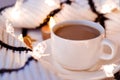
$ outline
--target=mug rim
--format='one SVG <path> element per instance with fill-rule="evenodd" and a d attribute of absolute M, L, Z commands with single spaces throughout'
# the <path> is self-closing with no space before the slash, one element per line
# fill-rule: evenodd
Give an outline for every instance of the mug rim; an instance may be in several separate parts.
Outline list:
<path fill-rule="evenodd" d="M 58 38 L 69 41 L 86 41 L 96 39 L 103 35 L 105 32 L 104 28 L 98 23 L 92 22 L 94 21 L 84 20 L 66 20 L 68 21 L 64 21 L 56 24 L 52 27 L 51 32 L 51 33 L 57 37 Z M 100 35 L 96 37 L 88 39 L 79 40 L 67 39 L 59 36 L 55 34 L 55 30 L 60 27 L 61 27 L 62 24 L 62 26 L 67 25 L 71 25 L 72 24 L 83 25 L 91 27 L 97 29 L 100 33 Z M 100 27 L 95 27 L 98 26 Z"/>

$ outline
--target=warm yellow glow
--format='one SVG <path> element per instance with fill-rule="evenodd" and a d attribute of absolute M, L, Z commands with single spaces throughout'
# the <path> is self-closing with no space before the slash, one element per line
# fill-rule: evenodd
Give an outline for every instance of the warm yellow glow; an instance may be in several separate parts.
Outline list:
<path fill-rule="evenodd" d="M 56 3 L 55 4 L 54 0 L 45 0 L 45 3 L 50 6 L 54 6 Z"/>
<path fill-rule="evenodd" d="M 23 42 L 23 37 L 21 33 L 18 37 L 19 40 Z"/>
<path fill-rule="evenodd" d="M 102 5 L 102 7 L 101 12 L 104 13 L 108 13 L 113 12 L 111 11 L 118 8 L 116 4 L 113 2 L 106 2 L 106 3 Z"/>
<path fill-rule="evenodd" d="M 51 30 L 52 28 L 56 23 L 53 17 L 50 17 L 49 26 Z"/>

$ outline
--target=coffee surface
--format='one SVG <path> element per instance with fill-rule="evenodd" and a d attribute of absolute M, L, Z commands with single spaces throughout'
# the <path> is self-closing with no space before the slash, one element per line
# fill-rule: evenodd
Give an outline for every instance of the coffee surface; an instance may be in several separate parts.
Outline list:
<path fill-rule="evenodd" d="M 97 29 L 84 25 L 64 25 L 66 26 L 62 26 L 54 31 L 56 35 L 57 35 L 63 38 L 73 40 L 85 40 L 94 38 L 100 35 L 100 33 Z"/>

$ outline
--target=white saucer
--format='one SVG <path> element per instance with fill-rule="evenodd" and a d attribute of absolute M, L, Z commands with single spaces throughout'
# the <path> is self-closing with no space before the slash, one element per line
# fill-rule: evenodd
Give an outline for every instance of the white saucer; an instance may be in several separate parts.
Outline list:
<path fill-rule="evenodd" d="M 51 55 L 47 56 L 41 58 L 41 64 L 42 62 L 44 66 L 45 65 L 49 70 L 54 71 L 56 75 L 63 79 L 78 80 L 98 80 L 109 77 L 112 77 L 114 73 L 118 72 L 120 69 L 120 53 L 118 53 L 115 58 L 109 61 L 100 61 L 93 67 L 89 70 L 87 71 L 72 71 L 64 69 L 62 66 L 57 63 L 52 59 Z M 43 42 L 45 42 L 47 46 L 47 47 L 45 51 L 45 53 L 50 54 L 51 54 L 51 40 L 49 39 Z M 49 68 L 48 66 L 49 64 Z"/>

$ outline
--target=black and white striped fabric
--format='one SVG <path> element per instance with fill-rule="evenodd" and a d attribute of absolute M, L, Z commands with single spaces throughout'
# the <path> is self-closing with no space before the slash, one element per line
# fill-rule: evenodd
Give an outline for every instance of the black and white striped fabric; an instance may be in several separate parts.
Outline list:
<path fill-rule="evenodd" d="M 15 27 L 31 29 L 32 28 L 39 28 L 43 26 L 49 22 L 51 15 L 56 21 L 56 23 L 58 23 L 65 20 L 89 20 L 94 21 L 99 23 L 104 27 L 106 28 L 107 32 L 107 37 L 111 39 L 115 39 L 115 42 L 119 40 L 117 37 L 119 32 L 119 18 L 120 12 L 114 13 L 105 14 L 101 13 L 100 12 L 99 6 L 101 6 L 101 3 L 98 2 L 102 1 L 106 1 L 104 0 L 53 0 L 58 4 L 56 4 L 52 7 L 46 6 L 44 0 L 35 0 L 37 1 L 31 0 L 27 0 L 22 4 L 21 9 L 24 13 L 22 15 L 22 20 L 19 20 L 18 22 L 15 20 L 14 19 L 12 23 L 13 23 Z M 6 31 L 2 29 L 3 30 L 0 29 L 0 72 L 0 80 L 43 80 L 60 80 L 54 74 L 43 67 L 40 62 L 35 60 L 30 54 L 28 53 L 32 51 L 28 48 L 26 46 L 23 42 L 20 41 L 16 38 L 7 33 L 6 32 Z M 8 15 L 11 13 L 11 10 L 13 7 L 5 8 L 4 9 L 6 10 L 1 10 L 2 14 L 0 14 L 0 24 L 4 29 L 5 21 L 5 17 L 9 19 L 13 19 Z M 119 73 L 118 73 L 114 75 L 119 79 Z M 112 33 L 112 35 L 111 36 L 111 31 L 116 33 Z M 108 23 L 112 23 L 112 25 L 110 24 Z M 113 28 L 116 27 L 118 28 Z"/>
<path fill-rule="evenodd" d="M 18 68 L 24 65 L 24 64 L 30 56 L 30 55 L 27 54 L 27 52 L 32 51 L 28 48 L 27 47 L 22 41 L 21 41 L 17 39 L 17 38 L 6 32 L 7 31 L 1 28 L 0 31 L 0 36 L 1 34 L 0 39 L 0 48 L 1 46 L 0 51 L 0 69 L 4 68 L 8 69 L 11 68 L 9 69 L 14 68 Z"/>
<path fill-rule="evenodd" d="M 100 23 L 103 24 L 102 20 L 104 20 L 104 18 L 103 17 L 101 21 L 100 18 L 105 16 L 100 12 L 100 9 L 102 5 L 103 2 L 106 2 L 103 0 L 35 0 L 37 1 L 31 0 L 25 0 L 27 1 L 22 0 L 24 1 L 21 5 L 17 12 L 18 12 L 18 17 L 17 19 L 12 16 L 11 13 L 15 8 L 15 6 L 9 7 L 2 11 L 1 10 L 2 14 L 1 16 L 0 14 L 0 20 L 3 16 L 8 19 L 13 23 L 14 27 L 21 28 L 28 28 L 28 29 L 41 27 L 46 24 L 47 24 L 47 23 L 50 19 L 51 16 L 55 18 L 56 22 L 60 22 L 66 20 L 72 20 L 76 19 L 81 20 L 89 20 L 98 22 L 102 22 Z M 99 20 L 96 20 L 97 19 Z"/>
<path fill-rule="evenodd" d="M 28 48 L 25 44 L 14 36 L 13 36 L 10 34 L 6 32 L 7 31 L 1 28 L 0 31 L 0 36 L 1 34 L 0 39 L 0 80 L 61 80 L 57 77 L 56 77 L 54 73 L 49 70 L 48 70 L 42 65 L 40 61 L 38 61 L 31 56 L 30 54 L 32 51 L 32 50 Z"/>

